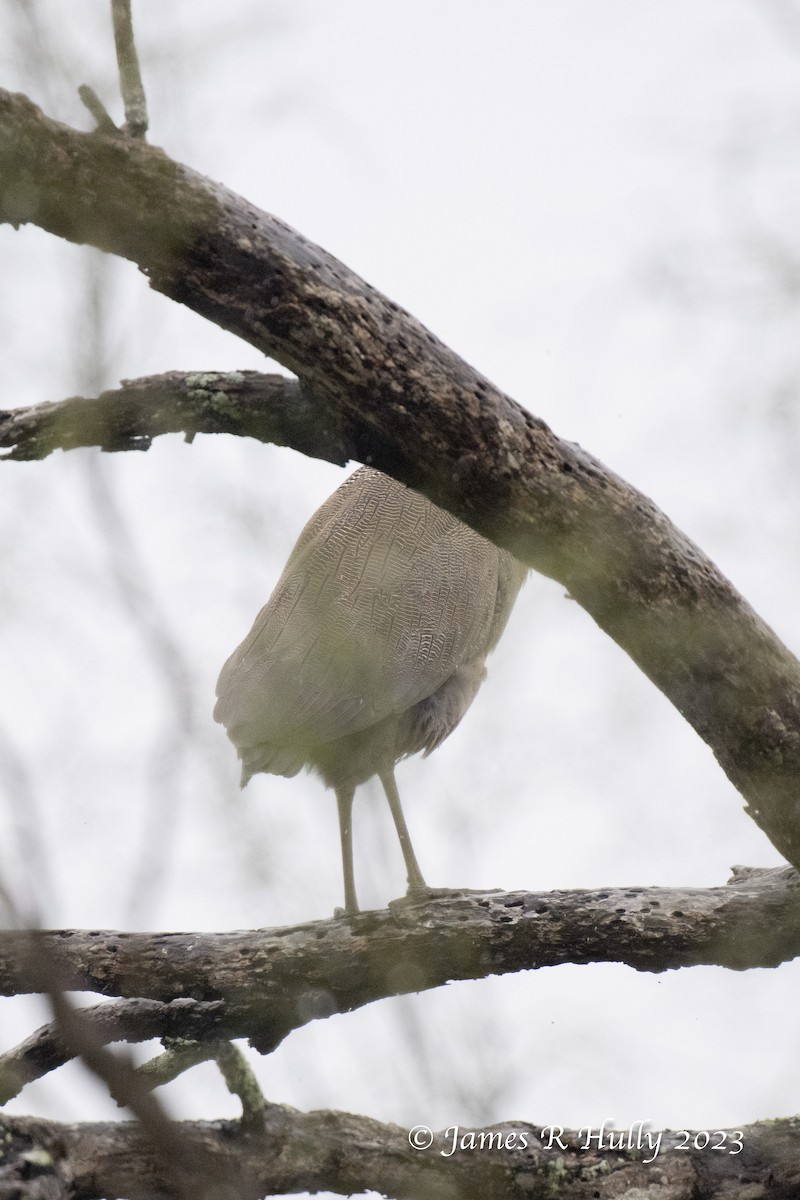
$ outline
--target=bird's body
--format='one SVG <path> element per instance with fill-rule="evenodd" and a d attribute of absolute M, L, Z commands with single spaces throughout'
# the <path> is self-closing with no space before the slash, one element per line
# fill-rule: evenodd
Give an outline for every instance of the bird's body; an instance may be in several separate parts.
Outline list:
<path fill-rule="evenodd" d="M 420 751 L 427 755 L 451 733 L 472 702 L 485 675 L 485 658 L 501 635 L 526 571 L 517 560 L 418 494 L 376 470 L 361 467 L 313 515 L 299 537 L 276 587 L 249 634 L 221 669 L 214 717 L 224 725 L 242 761 L 242 785 L 258 771 L 291 777 L 305 767 L 316 770 L 337 795 L 342 832 L 347 911 L 357 911 L 350 849 L 350 813 L 354 788 L 377 773 L 382 779 L 398 830 L 412 888 L 425 887 L 411 848 L 393 780 L 397 761 Z"/>

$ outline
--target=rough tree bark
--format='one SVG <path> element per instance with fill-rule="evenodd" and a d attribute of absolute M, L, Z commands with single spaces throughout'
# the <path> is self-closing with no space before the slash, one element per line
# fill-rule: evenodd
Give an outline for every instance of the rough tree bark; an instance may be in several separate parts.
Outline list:
<path fill-rule="evenodd" d="M 273 217 L 139 141 L 105 133 L 83 134 L 49 119 L 27 98 L 2 92 L 0 96 L 0 219 L 18 225 L 28 221 L 72 241 L 89 244 L 137 262 L 151 286 L 257 346 L 296 374 L 319 425 L 349 457 L 375 465 L 423 492 L 544 574 L 557 578 L 677 707 L 712 749 L 729 778 L 747 800 L 748 811 L 792 864 L 800 868 L 800 664 L 705 555 L 647 499 L 576 445 L 558 439 L 547 426 L 495 388 L 407 313 L 372 289 L 341 263 Z"/>
<path fill-rule="evenodd" d="M 59 236 L 136 261 L 154 288 L 251 342 L 297 375 L 297 383 L 238 373 L 144 380 L 102 397 L 0 414 L 0 442 L 17 458 L 40 458 L 55 446 L 97 444 L 106 449 L 143 449 L 159 433 L 223 431 L 276 440 L 336 462 L 369 462 L 419 490 L 566 587 L 690 721 L 748 802 L 748 811 L 794 865 L 800 867 L 800 665 L 707 558 L 649 501 L 576 445 L 563 441 L 447 349 L 421 324 L 289 227 L 169 159 L 163 152 L 110 130 L 84 134 L 47 119 L 27 98 L 0 92 L 0 221 L 31 222 Z M 699 960 L 763 966 L 796 952 L 797 881 L 790 875 L 681 898 L 635 890 L 576 898 L 584 918 L 555 896 L 465 898 L 459 912 L 418 913 L 408 928 L 400 911 L 306 932 L 248 935 L 244 972 L 239 944 L 173 941 L 159 971 L 146 940 L 113 935 L 42 935 L 32 956 L 24 939 L 4 938 L 8 987 L 37 989 L 36 956 L 56 936 L 62 985 L 127 997 L 87 1021 L 97 1040 L 190 1029 L 200 1038 L 245 1033 L 268 1049 L 297 1024 L 298 989 L 306 989 L 306 1020 L 389 994 L 499 970 L 609 956 L 652 971 Z M 266 1104 L 260 1124 L 185 1124 L 184 1154 L 213 1184 L 204 1194 L 241 1196 L 324 1187 L 347 1191 L 372 1187 L 396 1196 L 475 1197 L 664 1195 L 672 1198 L 796 1196 L 800 1183 L 795 1122 L 774 1122 L 743 1131 L 741 1152 L 683 1151 L 667 1136 L 654 1163 L 640 1146 L 595 1155 L 578 1135 L 562 1134 L 566 1146 L 543 1146 L 543 1131 L 519 1124 L 502 1129 L 513 1141 L 447 1157 L 448 1135 L 439 1135 L 424 1160 L 403 1131 L 344 1114 L 301 1114 Z M 71 1127 L 13 1117 L 0 1124 L 0 1197 L 184 1195 L 140 1131 L 125 1124 Z M 48 1028 L 6 1058 L 6 1067 L 30 1078 L 75 1051 Z M 224 959 L 234 945 L 238 972 Z"/>
<path fill-rule="evenodd" d="M 83 1013 L 99 1043 L 180 1036 L 198 1039 L 246 1038 L 263 1053 L 273 1050 L 288 1033 L 314 1019 L 351 1011 L 385 997 L 423 991 L 449 982 L 570 963 L 620 962 L 642 971 L 658 972 L 694 965 L 719 965 L 734 969 L 775 966 L 800 954 L 800 877 L 790 868 L 745 872 L 720 889 L 631 888 L 534 894 L 500 892 L 394 903 L 389 911 L 367 912 L 355 918 L 313 922 L 290 929 L 213 933 L 140 933 L 66 930 L 36 934 L 0 931 L 0 996 L 42 991 L 40 964 L 44 961 L 62 989 L 126 998 L 121 1004 L 102 1005 Z M 0 1104 L 29 1082 L 73 1057 L 52 1028 L 46 1027 L 0 1059 Z"/>
<path fill-rule="evenodd" d="M 344 1195 L 369 1189 L 403 1200 L 592 1200 L 794 1200 L 800 1192 L 797 1146 L 800 1120 L 769 1122 L 740 1130 L 708 1132 L 716 1150 L 695 1147 L 691 1136 L 681 1131 L 663 1134 L 656 1154 L 643 1129 L 622 1130 L 623 1148 L 609 1149 L 610 1130 L 599 1127 L 574 1132 L 515 1122 L 476 1131 L 460 1128 L 433 1133 L 430 1146 L 411 1146 L 407 1130 L 349 1114 L 326 1112 L 301 1113 L 284 1106 L 267 1105 L 263 1130 L 245 1132 L 234 1122 L 184 1122 L 181 1127 L 198 1174 L 219 1180 L 214 1200 L 258 1200 L 265 1195 L 332 1189 Z M 136 1200 L 171 1194 L 164 1170 L 135 1125 L 120 1122 L 71 1126 L 28 1118 L 0 1117 L 0 1198 L 23 1196 L 37 1200 L 92 1200 L 120 1196 Z M 465 1147 L 450 1154 L 455 1137 Z"/>

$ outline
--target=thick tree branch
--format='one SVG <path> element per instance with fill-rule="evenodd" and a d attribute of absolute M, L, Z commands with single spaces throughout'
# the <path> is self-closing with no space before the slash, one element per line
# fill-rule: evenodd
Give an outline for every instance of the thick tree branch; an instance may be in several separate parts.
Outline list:
<path fill-rule="evenodd" d="M 732 782 L 747 799 L 749 812 L 788 859 L 800 868 L 800 664 L 715 567 L 652 503 L 575 445 L 559 440 L 548 427 L 492 386 L 415 320 L 326 253 L 274 218 L 137 140 L 76 132 L 45 117 L 27 98 L 0 92 L 0 219 L 17 225 L 30 221 L 54 234 L 131 259 L 147 274 L 153 287 L 269 353 L 301 379 L 305 392 L 334 414 L 347 451 L 422 491 L 538 570 L 561 581 L 604 630 L 623 647 L 709 744 Z"/>
<path fill-rule="evenodd" d="M 271 1103 L 265 1108 L 263 1129 L 247 1131 L 234 1122 L 182 1122 L 179 1128 L 191 1147 L 198 1168 L 228 1182 L 223 1195 L 240 1200 L 260 1200 L 260 1196 L 326 1190 L 345 1195 L 370 1190 L 403 1200 L 521 1200 L 557 1196 L 562 1200 L 618 1200 L 622 1196 L 661 1197 L 671 1200 L 754 1200 L 755 1196 L 785 1200 L 796 1196 L 800 1171 L 800 1123 L 797 1119 L 765 1122 L 736 1130 L 712 1132 L 707 1142 L 705 1133 L 655 1131 L 637 1123 L 614 1134 L 599 1125 L 575 1131 L 514 1121 L 477 1131 L 454 1126 L 433 1135 L 425 1149 L 412 1146 L 412 1135 L 422 1147 L 428 1139 L 422 1126 L 416 1132 L 347 1113 L 324 1111 L 306 1113 Z M 175 1195 L 136 1127 L 127 1123 L 62 1124 L 29 1118 L 0 1115 L 0 1195 L 25 1200 L 66 1196 L 73 1200 L 164 1198 Z M 621 1148 L 608 1149 L 610 1136 L 622 1140 Z"/>
<path fill-rule="evenodd" d="M 620 962 L 648 972 L 709 963 L 736 969 L 774 966 L 800 954 L 800 876 L 790 869 L 740 872 L 727 886 L 713 889 L 610 889 L 596 892 L 463 894 L 430 902 L 397 902 L 390 909 L 284 929 L 210 934 L 150 934 L 67 931 L 38 933 L 32 953 L 30 935 L 12 931 L 0 933 L 0 993 L 8 995 L 41 990 L 40 962 L 47 957 L 63 988 L 136 998 L 83 1010 L 82 1017 L 97 1043 L 169 1036 L 204 1041 L 246 1037 L 262 1052 L 270 1051 L 292 1030 L 312 1020 L 352 1010 L 384 997 L 438 987 L 448 982 L 565 963 Z M 62 1064 L 71 1056 L 52 1027 L 45 1027 L 0 1059 L 0 1096 L 11 1097 L 27 1082 Z"/>

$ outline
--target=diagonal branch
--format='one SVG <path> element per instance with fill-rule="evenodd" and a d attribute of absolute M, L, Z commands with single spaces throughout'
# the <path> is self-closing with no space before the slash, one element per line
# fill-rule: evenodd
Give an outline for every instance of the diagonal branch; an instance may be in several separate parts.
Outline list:
<path fill-rule="evenodd" d="M 800 868 L 800 664 L 711 562 L 652 503 L 579 447 L 556 437 L 548 427 L 499 391 L 410 316 L 321 249 L 258 208 L 137 140 L 78 132 L 45 117 L 27 98 L 0 92 L 0 219 L 18 225 L 28 221 L 71 241 L 90 244 L 138 263 L 154 288 L 260 348 L 300 378 L 306 396 L 323 403 L 349 452 L 417 488 L 536 569 L 561 581 L 597 622 L 638 664 L 709 744 L 730 779 L 748 801 L 748 811 L 787 858 Z"/>
<path fill-rule="evenodd" d="M 134 999 L 101 1004 L 80 1009 L 80 1016 L 95 1045 L 100 1046 L 116 1042 L 141 1043 L 155 1038 L 192 1040 L 192 1045 L 211 1044 L 212 1048 L 196 1058 L 199 1062 L 215 1055 L 214 1046 L 232 1030 L 242 1031 L 241 1014 L 219 1001 L 205 1003 L 186 999 L 178 999 L 168 1003 L 149 1000 Z M 54 1023 L 43 1026 L 18 1045 L 0 1056 L 0 1105 L 7 1103 L 29 1083 L 64 1065 L 76 1056 L 76 1049 L 64 1040 Z M 166 1074 L 158 1083 L 168 1081 Z"/>
<path fill-rule="evenodd" d="M 245 1057 L 226 1035 L 227 1031 L 242 1026 L 241 1013 L 219 1001 L 203 1003 L 183 999 L 168 1004 L 145 1000 L 116 1001 L 79 1010 L 80 1021 L 95 1050 L 112 1042 L 140 1043 L 158 1037 L 164 1043 L 165 1051 L 132 1071 L 126 1082 L 129 1091 L 133 1083 L 142 1095 L 173 1080 L 192 1067 L 212 1059 L 216 1060 L 228 1089 L 242 1101 L 244 1124 L 257 1126 L 263 1117 L 264 1097 Z M 64 1039 L 62 1030 L 55 1022 L 42 1027 L 13 1049 L 0 1056 L 0 1107 L 15 1098 L 27 1084 L 43 1077 L 78 1055 L 76 1047 Z"/>

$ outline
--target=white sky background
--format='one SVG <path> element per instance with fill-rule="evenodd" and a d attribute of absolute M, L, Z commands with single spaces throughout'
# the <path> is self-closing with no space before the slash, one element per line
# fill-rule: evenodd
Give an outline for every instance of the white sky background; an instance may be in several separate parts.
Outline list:
<path fill-rule="evenodd" d="M 800 173 L 800 4 L 736 0 L 442 2 L 140 3 L 133 8 L 156 145 L 296 226 L 416 315 L 495 383 L 651 496 L 724 570 L 791 647 L 800 645 L 797 624 L 797 276 L 796 196 Z M 77 452 L 0 470 L 0 785 L 0 869 L 22 897 L 34 890 L 46 925 L 221 930 L 326 917 L 342 899 L 334 800 L 315 779 L 258 777 L 240 797 L 236 756 L 210 715 L 217 671 L 268 595 L 302 523 L 342 478 L 340 471 L 273 447 L 204 437 L 160 439 L 146 455 Z M 545 970 L 385 1003 L 296 1032 L 259 1070 L 269 1099 L 436 1127 L 514 1119 L 577 1125 L 609 1119 L 714 1128 L 800 1110 L 796 966 L 743 974 L 701 969 L 648 977 L 618 966 Z M 624 884 L 721 885 L 731 864 L 771 865 L 780 861 L 699 738 L 634 666 L 553 583 L 532 575 L 490 668 L 490 678 L 461 728 L 431 759 L 402 766 L 397 775 L 422 868 L 432 884 L 540 889 Z M 0 407 L 30 404 L 168 369 L 265 368 L 252 348 L 153 293 L 135 268 L 29 229 L 0 228 Z M 89 128 L 76 86 L 90 82 L 118 114 L 108 13 L 97 1 L 3 3 L 0 7 L 2 86 L 28 92 L 52 117 Z M 363 905 L 381 906 L 404 890 L 402 863 L 379 792 L 364 788 L 355 801 L 357 873 Z M 114 1111 L 75 1067 L 29 1088 L 12 1107 L 81 1120 Z M 237 1110 L 210 1066 L 165 1090 L 176 1115 L 218 1116 Z M 29 1000 L 0 1004 L 1 1045 L 23 1038 L 44 1015 Z"/>

